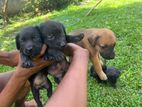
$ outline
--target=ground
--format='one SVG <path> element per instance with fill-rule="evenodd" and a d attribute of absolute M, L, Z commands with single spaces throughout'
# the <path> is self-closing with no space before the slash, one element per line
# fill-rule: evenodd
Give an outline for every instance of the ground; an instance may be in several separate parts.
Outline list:
<path fill-rule="evenodd" d="M 0 49 L 9 51 L 10 50 L 15 49 L 15 32 L 17 32 L 23 27 L 27 25 L 34 25 L 40 23 L 46 19 L 50 19 L 62 22 L 65 26 L 68 32 L 69 32 L 75 29 L 84 28 L 89 28 L 93 27 L 98 28 L 109 28 L 115 32 L 117 39 L 117 44 L 115 49 L 116 53 L 115 59 L 107 62 L 108 66 L 114 66 L 120 70 L 122 70 L 122 74 L 118 81 L 116 90 L 108 85 L 107 86 L 99 84 L 92 78 L 88 75 L 88 107 L 142 107 L 142 78 L 141 80 L 142 74 L 142 10 L 142 0 L 104 0 L 89 16 L 85 16 L 87 13 L 93 6 L 97 2 L 94 0 L 89 1 L 91 2 L 85 2 L 80 5 L 76 6 L 72 5 L 67 8 L 63 10 L 57 11 L 52 12 L 45 15 L 31 18 L 27 14 L 20 17 L 15 17 L 12 19 L 12 24 L 8 25 L 5 29 L 0 29 Z M 8 71 L 15 68 L 6 67 L 4 66 L 0 66 L 0 72 Z M 41 93 L 44 97 L 44 101 L 46 101 L 46 96 L 44 91 Z M 33 98 L 31 94 L 27 97 L 30 99 Z M 88 70 L 91 64 L 91 62 L 88 66 Z"/>

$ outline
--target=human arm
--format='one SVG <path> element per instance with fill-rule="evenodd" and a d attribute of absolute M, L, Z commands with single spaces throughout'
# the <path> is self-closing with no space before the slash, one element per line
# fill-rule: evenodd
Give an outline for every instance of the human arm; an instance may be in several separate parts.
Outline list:
<path fill-rule="evenodd" d="M 87 50 L 82 48 L 78 46 L 73 44 L 69 44 L 70 49 L 73 51 L 73 58 L 69 68 L 63 79 L 52 96 L 49 100 L 45 107 L 57 107 L 55 106 L 62 107 L 87 107 L 87 66 L 88 62 L 89 54 Z"/>
<path fill-rule="evenodd" d="M 19 54 L 20 54 L 18 50 L 13 50 L 15 51 L 8 52 L 0 51 L 0 64 L 13 67 L 18 65 L 19 58 Z M 43 55 L 47 47 L 45 46 L 47 45 L 43 45 L 40 55 Z"/>
<path fill-rule="evenodd" d="M 10 79 L 5 87 L 0 94 L 0 107 L 10 107 L 17 97 L 19 92 L 23 87 L 25 84 L 27 80 L 30 76 L 38 71 L 43 68 L 50 64 L 52 62 L 45 61 L 41 59 L 40 59 L 34 64 L 37 65 L 28 69 L 27 68 L 23 68 L 20 66 L 21 64 L 18 65 L 15 72 L 14 73 Z"/>
<path fill-rule="evenodd" d="M 15 51 L 9 52 L 0 51 L 0 64 L 10 66 L 12 67 L 17 65 L 18 63 L 19 51 L 17 50 L 13 50 Z"/>
<path fill-rule="evenodd" d="M 30 76 L 46 66 L 52 63 L 51 61 L 45 61 L 42 59 L 41 58 L 37 60 L 34 62 L 35 66 L 28 69 L 24 68 L 21 67 L 21 62 L 20 55 L 17 59 L 19 60 L 16 62 L 19 62 L 17 68 L 16 66 L 16 70 L 13 74 L 9 80 L 7 84 L 0 94 L 0 107 L 7 107 L 11 106 L 14 101 L 15 101 L 18 96 L 20 91 L 21 91 L 25 84 L 27 80 Z M 41 52 L 41 56 L 44 53 L 45 49 L 44 47 Z M 19 54 L 18 52 L 17 55 Z"/>

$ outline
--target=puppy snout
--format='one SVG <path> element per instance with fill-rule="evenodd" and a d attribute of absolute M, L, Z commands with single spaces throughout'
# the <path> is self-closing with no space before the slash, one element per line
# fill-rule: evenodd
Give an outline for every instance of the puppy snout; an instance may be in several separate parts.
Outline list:
<path fill-rule="evenodd" d="M 33 49 L 33 47 L 31 46 L 29 47 L 27 47 L 26 50 L 29 54 Z"/>
<path fill-rule="evenodd" d="M 110 60 L 115 58 L 115 53 L 114 52 L 110 53 L 111 52 L 107 53 L 100 52 L 101 56 L 105 59 Z"/>

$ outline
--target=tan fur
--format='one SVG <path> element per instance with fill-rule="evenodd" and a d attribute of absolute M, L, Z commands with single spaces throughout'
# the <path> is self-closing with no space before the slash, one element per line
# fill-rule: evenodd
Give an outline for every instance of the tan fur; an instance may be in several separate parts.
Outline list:
<path fill-rule="evenodd" d="M 51 68 L 49 67 L 48 71 L 50 74 L 54 76 L 56 76 L 60 75 L 58 76 L 63 75 L 61 74 L 68 70 L 69 64 L 65 58 L 64 60 L 60 61 L 62 62 L 56 63 L 55 68 L 57 68 L 53 70 L 52 67 L 53 66 L 55 65 L 51 65 Z"/>
<path fill-rule="evenodd" d="M 77 43 L 79 45 L 88 50 L 90 54 L 90 58 L 92 62 L 97 73 L 101 80 L 107 80 L 107 76 L 106 75 L 103 71 L 101 66 L 101 62 L 99 56 L 100 53 L 98 52 L 102 49 L 100 49 L 100 45 L 104 45 L 105 44 L 110 45 L 114 45 L 116 43 L 116 39 L 115 35 L 111 30 L 104 28 L 97 29 L 93 28 L 89 28 L 91 29 L 84 29 L 76 30 L 68 34 L 77 34 L 84 33 L 85 36 L 84 37 L 81 41 Z M 89 39 L 96 40 L 94 39 L 98 36 L 100 36 L 99 42 L 98 43 L 95 47 L 91 46 L 91 45 L 88 40 Z"/>

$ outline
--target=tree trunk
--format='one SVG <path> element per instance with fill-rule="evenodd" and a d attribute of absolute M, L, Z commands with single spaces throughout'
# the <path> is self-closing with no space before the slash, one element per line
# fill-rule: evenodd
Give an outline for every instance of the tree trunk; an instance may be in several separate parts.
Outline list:
<path fill-rule="evenodd" d="M 4 26 L 5 26 L 9 23 L 8 12 L 8 0 L 5 0 L 4 3 L 2 11 L 3 15 Z"/>

